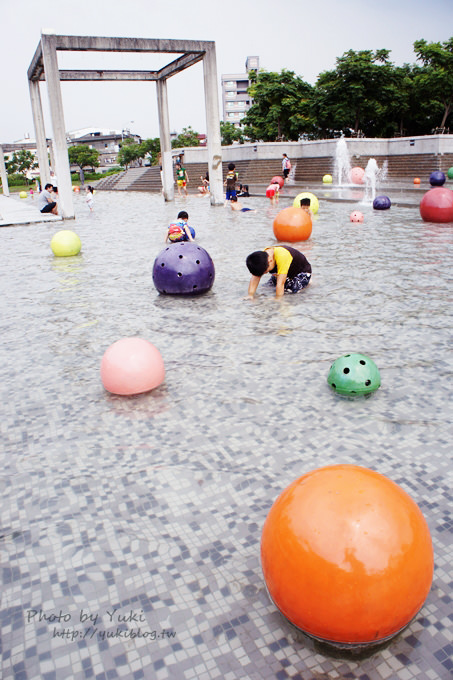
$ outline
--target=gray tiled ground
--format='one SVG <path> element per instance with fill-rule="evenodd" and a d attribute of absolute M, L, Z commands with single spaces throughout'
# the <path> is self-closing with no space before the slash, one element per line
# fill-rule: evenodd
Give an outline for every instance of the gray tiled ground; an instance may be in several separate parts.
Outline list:
<path fill-rule="evenodd" d="M 243 262 L 248 252 L 272 242 L 272 211 L 262 198 L 247 200 L 259 212 L 239 215 L 195 197 L 166 206 L 158 196 L 97 192 L 94 214 L 86 212 L 83 197 L 77 197 L 77 221 L 65 224 L 80 235 L 84 248 L 77 258 L 55 259 L 48 245 L 57 225 L 34 225 L 1 230 L 1 434 L 2 599 L 1 603 L 2 677 L 22 680 L 103 678 L 200 680 L 345 678 L 421 680 L 451 677 L 453 646 L 451 596 L 451 397 L 451 286 L 453 226 L 423 224 L 416 210 L 397 208 L 379 214 L 364 206 L 365 223 L 353 226 L 348 219 L 351 206 L 323 202 L 305 251 L 314 268 L 313 282 L 304 293 L 275 302 L 266 288 L 254 303 L 243 301 L 248 279 Z M 273 500 L 293 479 L 314 467 L 348 461 L 377 469 L 402 485 L 420 505 L 432 532 L 436 564 L 432 589 L 421 613 L 388 647 L 364 659 L 335 658 L 289 625 L 267 599 L 259 563 L 260 530 Z M 213 290 L 199 299 L 158 296 L 151 277 L 153 258 L 163 246 L 164 228 L 184 205 L 188 210 L 200 244 L 210 252 L 217 269 Z M 98 375 L 102 354 L 113 341 L 130 334 L 145 337 L 161 349 L 167 372 L 165 383 L 151 393 L 130 399 L 105 394 Z M 325 379 L 332 360 L 350 350 L 371 355 L 381 370 L 382 388 L 368 399 L 349 401 L 330 392 Z"/>

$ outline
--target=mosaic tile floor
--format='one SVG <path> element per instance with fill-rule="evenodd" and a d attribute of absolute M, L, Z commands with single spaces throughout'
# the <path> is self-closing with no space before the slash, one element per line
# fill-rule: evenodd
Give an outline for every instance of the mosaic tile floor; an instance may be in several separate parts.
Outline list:
<path fill-rule="evenodd" d="M 254 303 L 243 300 L 249 280 L 243 260 L 250 251 L 271 244 L 273 211 L 263 199 L 247 199 L 257 213 L 239 214 L 196 197 L 165 205 L 159 196 L 97 192 L 94 212 L 89 215 L 82 197 L 76 197 L 76 221 L 64 224 L 82 237 L 82 253 L 74 258 L 54 258 L 48 244 L 58 225 L 42 224 L 0 230 L 1 248 L 1 519 L 1 678 L 14 680 L 115 679 L 197 680 L 278 679 L 442 680 L 451 677 L 453 666 L 451 409 L 451 288 L 453 225 L 423 224 L 416 209 L 393 208 L 382 214 L 360 205 L 366 221 L 360 225 L 349 223 L 351 206 L 322 201 L 311 238 L 302 248 L 313 266 L 313 281 L 303 293 L 276 302 L 265 285 Z M 259 548 L 261 528 L 273 501 L 290 482 L 310 469 L 339 462 L 366 465 L 390 477 L 412 495 L 424 513 L 431 531 L 435 553 L 435 577 L 425 605 L 413 622 L 385 648 L 365 658 L 337 657 L 293 628 L 269 601 L 261 575 Z M 165 229 L 182 207 L 188 210 L 199 244 L 209 251 L 217 267 L 213 290 L 197 298 L 160 296 L 152 284 L 152 264 L 163 245 Z M 99 364 L 105 349 L 118 338 L 134 335 L 145 337 L 160 349 L 166 366 L 166 383 L 149 394 L 127 399 L 107 394 L 100 383 Z M 382 387 L 368 399 L 347 400 L 331 392 L 325 380 L 332 360 L 351 350 L 372 356 L 381 371 Z"/>

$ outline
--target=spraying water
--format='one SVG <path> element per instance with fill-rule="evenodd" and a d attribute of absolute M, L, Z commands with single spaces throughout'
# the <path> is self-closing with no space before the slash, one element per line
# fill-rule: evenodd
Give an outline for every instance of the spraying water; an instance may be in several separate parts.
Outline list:
<path fill-rule="evenodd" d="M 334 182 L 340 186 L 350 183 L 350 174 L 351 166 L 349 154 L 345 138 L 341 137 L 337 143 L 335 152 L 334 173 Z"/>
<path fill-rule="evenodd" d="M 366 188 L 365 190 L 364 201 L 373 201 L 376 196 L 376 189 L 379 184 L 386 179 L 388 171 L 388 162 L 384 161 L 382 168 L 379 169 L 377 162 L 375 158 L 370 158 L 365 169 L 364 179 Z"/>

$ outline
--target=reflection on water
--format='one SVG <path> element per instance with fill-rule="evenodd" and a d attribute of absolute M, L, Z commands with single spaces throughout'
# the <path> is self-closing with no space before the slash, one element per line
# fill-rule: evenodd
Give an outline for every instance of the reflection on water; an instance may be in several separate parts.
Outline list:
<path fill-rule="evenodd" d="M 0 229 L 2 294 L 1 390 L 6 454 L 1 459 L 4 476 L 13 480 L 8 490 L 8 510 L 34 496 L 38 502 L 26 508 L 40 532 L 53 524 L 46 512 L 53 505 L 71 518 L 75 544 L 86 526 L 94 546 L 105 545 L 104 563 L 117 559 L 122 571 L 134 560 L 124 593 L 138 600 L 146 587 L 133 579 L 155 568 L 166 590 L 205 614 L 211 605 L 192 601 L 176 580 L 169 583 L 174 566 L 155 559 L 147 546 L 154 540 L 167 547 L 170 535 L 189 544 L 178 569 L 186 569 L 185 583 L 205 577 L 221 610 L 214 622 L 230 620 L 253 606 L 237 592 L 231 601 L 215 589 L 240 577 L 262 591 L 258 544 L 260 529 L 269 508 L 281 489 L 296 477 L 313 468 L 334 463 L 356 463 L 379 470 L 407 488 L 420 503 L 432 528 L 447 499 L 442 480 L 448 485 L 449 417 L 447 406 L 451 401 L 451 286 L 453 227 L 422 223 L 418 210 L 393 207 L 384 213 L 363 205 L 364 223 L 350 223 L 351 205 L 321 200 L 311 239 L 299 245 L 313 266 L 312 282 L 303 292 L 276 300 L 272 288 L 262 284 L 254 301 L 245 300 L 249 277 L 244 261 L 250 252 L 275 243 L 271 225 L 275 212 L 264 198 L 240 199 L 258 212 L 240 213 L 191 197 L 166 204 L 160 196 L 125 192 L 97 192 L 95 212 L 88 213 L 83 197 L 76 197 L 76 219 L 70 226 L 82 240 L 82 252 L 77 258 L 57 259 L 50 254 L 50 239 L 59 228 L 48 224 Z M 163 247 L 166 229 L 182 208 L 187 210 L 199 244 L 209 252 L 216 267 L 215 283 L 210 293 L 197 297 L 159 296 L 152 282 L 153 261 Z M 102 387 L 98 368 L 104 352 L 115 340 L 137 334 L 159 347 L 166 367 L 166 382 L 154 392 L 129 399 L 110 395 Z M 326 384 L 331 361 L 348 352 L 362 352 L 377 362 L 383 386 L 368 399 L 342 400 Z M 254 611 L 262 632 L 272 619 L 275 640 L 288 636 L 288 627 L 269 603 Z M 204 557 L 203 546 L 219 539 L 232 546 L 220 568 Z M 141 536 L 136 555 L 115 552 L 117 536 Z M 40 563 L 55 564 L 62 555 L 48 547 L 26 583 L 40 584 Z M 96 584 L 99 601 L 92 611 L 111 601 L 110 585 Z M 68 607 L 69 595 L 59 596 L 53 592 L 56 609 Z M 47 649 L 50 637 L 44 630 L 38 648 Z M 58 567 L 66 580 L 67 562 L 58 561 Z M 430 607 L 442 606 L 433 590 Z M 302 675 L 306 670 L 302 657 L 296 664 Z M 293 203 L 281 197 L 278 210 Z M 436 550 L 447 553 L 439 535 Z M 237 670 L 233 653 L 226 664 Z M 13 521 L 27 522 L 18 510 Z M 105 669 L 109 651 L 101 649 Z M 71 610 L 81 609 L 79 595 Z M 162 603 L 163 621 L 169 608 Z M 32 602 L 41 602 L 35 589 Z M 397 654 L 399 640 L 390 647 Z M 428 479 L 439 480 L 427 489 Z"/>

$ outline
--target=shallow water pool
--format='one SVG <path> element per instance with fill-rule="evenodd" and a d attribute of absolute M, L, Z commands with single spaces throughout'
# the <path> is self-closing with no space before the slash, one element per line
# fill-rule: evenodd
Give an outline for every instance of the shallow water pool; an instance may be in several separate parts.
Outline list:
<path fill-rule="evenodd" d="M 211 207 L 207 198 L 192 196 L 167 205 L 159 195 L 98 191 L 93 214 L 88 211 L 83 196 L 76 196 L 76 220 L 64 224 L 82 239 L 82 253 L 74 258 L 53 258 L 49 243 L 59 226 L 42 224 L 1 229 L 2 405 L 2 516 L 3 522 L 2 677 L 32 680 L 74 678 L 239 679 L 335 677 L 382 679 L 404 673 L 404 679 L 447 678 L 451 670 L 451 416 L 451 288 L 453 226 L 423 223 L 416 208 L 392 208 L 386 212 L 322 200 L 310 240 L 300 246 L 314 268 L 311 285 L 301 293 L 275 301 L 272 289 L 262 284 L 254 301 L 245 301 L 249 277 L 244 260 L 249 252 L 273 244 L 272 221 L 277 211 L 293 202 L 288 199 L 271 209 L 266 198 L 241 199 L 256 213 L 233 213 L 229 207 Z M 432 590 L 421 613 L 388 647 L 365 659 L 334 658 L 289 625 L 268 599 L 261 574 L 259 551 L 261 527 L 273 501 L 290 482 L 310 469 L 335 463 L 353 463 L 376 469 L 401 485 L 421 507 L 432 532 L 436 565 Z M 188 211 L 199 244 L 211 254 L 217 270 L 211 292 L 196 297 L 159 296 L 152 282 L 153 259 L 164 246 L 166 228 L 182 208 Z M 134 335 L 144 337 L 160 348 L 166 367 L 166 383 L 149 394 L 128 398 L 109 395 L 102 387 L 98 371 L 103 353 L 118 338 Z M 369 398 L 345 399 L 332 392 L 325 381 L 332 361 L 346 352 L 362 352 L 376 361 L 383 386 Z M 366 215 L 363 224 L 351 224 L 348 215 L 356 207 Z"/>

